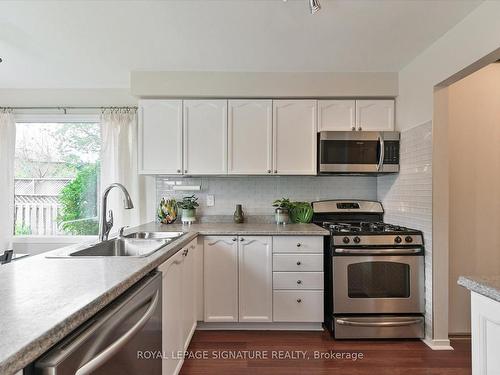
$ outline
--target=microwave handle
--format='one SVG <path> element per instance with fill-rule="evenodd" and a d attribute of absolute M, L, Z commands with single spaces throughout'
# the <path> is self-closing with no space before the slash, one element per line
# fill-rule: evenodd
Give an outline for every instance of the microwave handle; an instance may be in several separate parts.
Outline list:
<path fill-rule="evenodd" d="M 384 141 L 382 133 L 379 133 L 378 140 L 378 141 L 380 145 L 380 150 L 379 159 L 377 167 L 377 171 L 380 171 L 382 167 L 384 160 L 384 154 L 385 150 Z"/>

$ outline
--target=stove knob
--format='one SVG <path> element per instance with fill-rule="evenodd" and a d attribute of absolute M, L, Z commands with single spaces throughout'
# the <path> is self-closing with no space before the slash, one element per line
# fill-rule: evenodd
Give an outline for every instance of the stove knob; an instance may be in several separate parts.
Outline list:
<path fill-rule="evenodd" d="M 394 241 L 399 244 L 400 243 L 402 242 L 402 238 L 400 236 L 396 236 Z"/>
<path fill-rule="evenodd" d="M 405 242 L 409 243 L 413 242 L 413 238 L 410 236 L 406 236 L 405 238 Z"/>
<path fill-rule="evenodd" d="M 359 244 L 361 241 L 360 237 L 356 236 L 357 237 L 354 237 L 353 241 L 357 244 Z"/>
<path fill-rule="evenodd" d="M 347 236 L 343 238 L 343 242 L 344 244 L 348 244 L 350 241 L 349 236 L 348 238 Z"/>

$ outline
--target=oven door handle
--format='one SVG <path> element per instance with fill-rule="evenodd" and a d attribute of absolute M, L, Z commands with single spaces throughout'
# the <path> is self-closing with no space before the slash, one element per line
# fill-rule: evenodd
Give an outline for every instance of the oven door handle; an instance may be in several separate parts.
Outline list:
<path fill-rule="evenodd" d="M 354 249 L 342 248 L 334 248 L 334 252 L 338 254 L 345 254 L 368 255 L 378 255 L 397 254 L 408 255 L 421 253 L 422 249 L 418 248 L 402 248 L 380 249 L 366 249 L 358 248 Z"/>
<path fill-rule="evenodd" d="M 347 319 L 336 319 L 336 323 L 340 325 L 352 326 L 363 327 L 397 327 L 413 325 L 422 323 L 422 318 L 418 318 L 416 319 L 396 321 L 372 322 L 365 322 L 355 321 Z"/>
<path fill-rule="evenodd" d="M 384 141 L 382 133 L 379 133 L 378 140 L 380 147 L 380 151 L 378 163 L 377 167 L 377 171 L 380 171 L 383 165 L 384 159 L 385 150 Z"/>

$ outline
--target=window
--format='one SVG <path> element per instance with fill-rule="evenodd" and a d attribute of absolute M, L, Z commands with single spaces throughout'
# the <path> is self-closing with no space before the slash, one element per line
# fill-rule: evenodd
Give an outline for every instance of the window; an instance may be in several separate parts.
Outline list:
<path fill-rule="evenodd" d="M 18 236 L 34 235 L 43 236 L 98 235 L 98 204 L 100 156 L 101 141 L 100 136 L 100 125 L 97 118 L 90 120 L 75 119 L 59 121 L 65 117 L 47 120 L 42 117 L 28 122 L 20 118 L 16 124 L 15 181 L 15 219 L 14 234 Z"/>

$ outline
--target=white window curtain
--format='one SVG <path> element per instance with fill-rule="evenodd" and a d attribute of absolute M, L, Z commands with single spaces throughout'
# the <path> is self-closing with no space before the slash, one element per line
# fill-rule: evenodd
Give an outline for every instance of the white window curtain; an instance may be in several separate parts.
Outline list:
<path fill-rule="evenodd" d="M 144 221 L 145 214 L 144 212 L 145 206 L 143 202 L 145 186 L 144 178 L 138 175 L 137 160 L 137 125 L 136 110 L 128 108 L 120 109 L 106 109 L 101 116 L 102 141 L 101 154 L 101 192 L 112 183 L 118 182 L 126 187 L 134 203 L 134 208 L 128 210 L 124 209 L 122 192 L 116 188 L 111 191 L 108 197 L 108 209 L 113 209 L 114 221 L 112 232 L 116 232 L 120 227 L 137 225 Z"/>
<path fill-rule="evenodd" d="M 12 239 L 14 227 L 14 169 L 15 147 L 15 140 L 16 128 L 14 116 L 10 110 L 5 109 L 0 112 L 0 170 L 2 173 L 2 177 L 0 180 L 0 254 L 3 254 L 3 251 L 12 247 Z"/>

